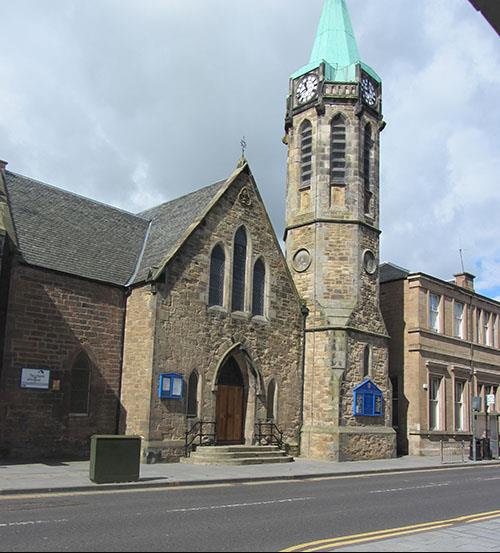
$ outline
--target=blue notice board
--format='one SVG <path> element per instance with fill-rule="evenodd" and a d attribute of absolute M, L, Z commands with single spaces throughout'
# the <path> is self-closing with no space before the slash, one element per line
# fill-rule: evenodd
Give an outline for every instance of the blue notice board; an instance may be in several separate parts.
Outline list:
<path fill-rule="evenodd" d="M 371 379 L 367 379 L 354 389 L 354 416 L 377 417 L 383 416 L 383 393 L 375 384 Z"/>
<path fill-rule="evenodd" d="M 174 373 L 164 373 L 160 374 L 159 391 L 159 399 L 176 399 L 178 400 L 183 399 L 184 391 L 184 380 L 182 375 Z"/>

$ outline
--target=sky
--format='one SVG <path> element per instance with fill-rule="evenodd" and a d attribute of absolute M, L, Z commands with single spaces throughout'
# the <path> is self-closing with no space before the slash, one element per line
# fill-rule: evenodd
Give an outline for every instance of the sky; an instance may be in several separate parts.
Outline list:
<path fill-rule="evenodd" d="M 287 152 L 282 142 L 289 75 L 308 62 L 324 0 L 15 0 L 0 0 L 3 27 L 0 36 L 0 158 L 8 161 L 10 170 L 136 213 L 229 176 L 241 155 L 240 140 L 244 135 L 248 144 L 247 156 L 279 238 L 283 235 Z M 500 42 L 497 34 L 467 0 L 347 0 L 361 56 L 383 78 L 384 115 L 388 125 L 382 135 L 381 192 L 382 260 L 448 280 L 461 270 L 459 249 L 463 250 L 465 269 L 477 275 L 476 287 L 481 293 L 500 300 Z"/>

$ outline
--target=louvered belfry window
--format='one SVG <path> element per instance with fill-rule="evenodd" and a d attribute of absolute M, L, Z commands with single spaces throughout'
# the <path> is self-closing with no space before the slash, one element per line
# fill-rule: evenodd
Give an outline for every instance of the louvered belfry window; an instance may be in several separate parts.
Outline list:
<path fill-rule="evenodd" d="M 244 311 L 245 305 L 245 291 L 246 269 L 247 247 L 247 237 L 244 227 L 241 227 L 236 234 L 234 244 L 233 272 L 232 301 L 232 311 Z"/>
<path fill-rule="evenodd" d="M 337 115 L 333 120 L 331 126 L 331 181 L 335 183 L 345 183 L 346 171 L 346 123 L 344 117 L 341 115 Z"/>
<path fill-rule="evenodd" d="M 225 254 L 223 248 L 220 246 L 216 246 L 212 252 L 210 268 L 209 300 L 209 306 L 224 306 L 224 292 L 225 270 Z"/>
<path fill-rule="evenodd" d="M 264 316 L 265 298 L 265 283 L 266 271 L 264 262 L 260 258 L 255 264 L 253 278 L 253 289 L 252 312 L 253 315 Z"/>
<path fill-rule="evenodd" d="M 372 194 L 372 188 L 371 175 L 372 163 L 371 159 L 372 155 L 372 133 L 371 126 L 367 123 L 364 133 L 364 146 L 363 150 L 364 160 L 364 209 L 366 214 L 370 214 L 370 206 Z"/>
<path fill-rule="evenodd" d="M 301 127 L 300 134 L 301 160 L 301 187 L 304 188 L 311 186 L 312 172 L 312 144 L 313 140 L 312 131 L 312 125 L 309 121 L 305 121 Z"/>
<path fill-rule="evenodd" d="M 91 369 L 91 365 L 89 359 L 84 353 L 81 353 L 76 360 L 71 370 L 71 374 L 70 413 L 74 415 L 88 415 L 90 406 Z"/>

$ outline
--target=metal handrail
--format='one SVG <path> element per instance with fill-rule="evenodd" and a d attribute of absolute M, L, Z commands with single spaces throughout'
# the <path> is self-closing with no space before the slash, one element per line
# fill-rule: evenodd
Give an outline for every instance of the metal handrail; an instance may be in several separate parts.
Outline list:
<path fill-rule="evenodd" d="M 211 438 L 214 444 L 216 440 L 216 422 L 212 421 L 208 421 L 198 420 L 190 429 L 185 432 L 185 457 L 189 457 L 195 446 L 203 446 L 204 438 Z M 204 429 L 208 426 L 213 426 L 213 432 L 205 432 Z M 199 443 L 195 443 L 199 439 Z"/>
<path fill-rule="evenodd" d="M 285 446 L 283 438 L 284 434 L 282 430 L 277 426 L 275 422 L 271 421 L 258 421 L 255 426 L 255 435 L 256 441 L 259 445 L 265 439 L 269 445 L 277 445 L 281 449 L 285 449 Z"/>

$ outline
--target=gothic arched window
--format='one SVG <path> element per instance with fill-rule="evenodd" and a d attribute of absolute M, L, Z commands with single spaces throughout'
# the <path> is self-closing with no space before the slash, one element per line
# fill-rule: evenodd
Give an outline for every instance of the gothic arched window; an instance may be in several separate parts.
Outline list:
<path fill-rule="evenodd" d="M 72 367 L 70 375 L 71 380 L 70 403 L 70 413 L 77 415 L 88 415 L 90 406 L 91 372 L 91 364 L 89 359 L 86 354 L 82 352 L 77 358 Z"/>
<path fill-rule="evenodd" d="M 254 266 L 253 277 L 252 313 L 253 315 L 264 316 L 265 306 L 265 288 L 266 270 L 265 265 L 262 259 L 258 259 Z"/>
<path fill-rule="evenodd" d="M 190 418 L 198 418 L 199 414 L 199 404 L 198 400 L 199 382 L 199 376 L 197 371 L 193 371 L 190 376 L 188 384 L 187 403 L 187 416 Z"/>
<path fill-rule="evenodd" d="M 225 258 L 226 260 L 224 249 L 219 245 L 214 248 L 211 255 L 210 270 L 209 295 L 209 306 L 224 306 L 224 292 L 225 270 Z"/>
<path fill-rule="evenodd" d="M 232 311 L 244 311 L 245 307 L 245 289 L 246 271 L 247 249 L 247 237 L 245 229 L 242 227 L 236 232 L 234 243 L 234 247 L 232 289 Z"/>
<path fill-rule="evenodd" d="M 331 182 L 345 183 L 346 171 L 346 123 L 345 119 L 342 115 L 338 115 L 332 120 L 331 127 Z"/>
<path fill-rule="evenodd" d="M 312 145 L 313 141 L 312 130 L 312 125 L 309 121 L 305 121 L 300 128 L 300 147 L 301 179 L 301 187 L 307 187 L 311 185 L 312 173 Z"/>
<path fill-rule="evenodd" d="M 276 382 L 273 378 L 269 384 L 268 388 L 267 399 L 267 421 L 275 421 L 277 413 L 276 405 L 277 395 L 277 387 Z"/>
<path fill-rule="evenodd" d="M 364 179 L 364 209 L 366 214 L 370 214 L 370 207 L 372 195 L 372 146 L 373 142 L 372 137 L 372 129 L 370 124 L 366 124 L 364 131 L 364 143 L 363 147 L 364 165 L 363 169 Z"/>

